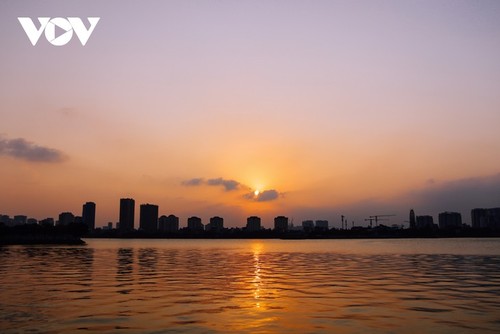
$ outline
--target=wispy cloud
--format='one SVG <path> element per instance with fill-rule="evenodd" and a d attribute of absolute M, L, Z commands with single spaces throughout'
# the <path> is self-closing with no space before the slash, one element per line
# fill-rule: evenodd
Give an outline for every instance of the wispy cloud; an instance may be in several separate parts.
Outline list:
<path fill-rule="evenodd" d="M 204 178 L 193 178 L 182 182 L 182 185 L 187 186 L 212 186 L 214 187 L 219 186 L 223 188 L 225 192 L 238 191 L 236 190 L 248 192 L 243 195 L 244 199 L 252 201 L 261 202 L 271 201 L 280 198 L 283 194 L 274 189 L 260 191 L 257 195 L 253 192 L 249 192 L 252 188 L 238 181 L 231 179 L 226 179 L 222 177 L 218 177 L 205 180 Z"/>
<path fill-rule="evenodd" d="M 44 162 L 55 163 L 65 161 L 65 155 L 59 150 L 38 145 L 21 138 L 9 139 L 0 137 L 0 155 L 10 156 L 11 157 L 32 162 Z"/>
<path fill-rule="evenodd" d="M 189 186 L 199 186 L 203 184 L 203 178 L 191 178 L 193 179 L 186 180 L 182 182 L 182 185 Z"/>
<path fill-rule="evenodd" d="M 225 191 L 230 191 L 238 189 L 240 185 L 240 183 L 234 180 L 229 180 L 221 178 L 214 178 L 216 179 L 211 179 L 207 180 L 207 185 L 212 186 L 219 186 L 219 185 L 224 187 Z"/>
<path fill-rule="evenodd" d="M 211 186 L 221 186 L 223 187 L 225 191 L 230 191 L 237 190 L 241 185 L 242 184 L 237 181 L 229 179 L 225 179 L 221 177 L 217 178 L 214 178 L 206 180 L 203 178 L 193 178 L 182 182 L 182 185 L 187 186 L 200 186 L 204 185 Z"/>

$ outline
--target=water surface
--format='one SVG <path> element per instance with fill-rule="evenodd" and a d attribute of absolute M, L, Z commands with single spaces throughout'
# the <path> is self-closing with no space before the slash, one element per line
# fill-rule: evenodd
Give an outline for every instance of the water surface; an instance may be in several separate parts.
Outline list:
<path fill-rule="evenodd" d="M 391 333 L 439 333 L 500 332 L 500 239 L 310 240 L 89 240 L 86 246 L 12 246 L 0 248 L 0 328 L 2 333 L 32 332 L 37 333 L 96 332 L 121 333 L 363 333 L 370 332 Z"/>

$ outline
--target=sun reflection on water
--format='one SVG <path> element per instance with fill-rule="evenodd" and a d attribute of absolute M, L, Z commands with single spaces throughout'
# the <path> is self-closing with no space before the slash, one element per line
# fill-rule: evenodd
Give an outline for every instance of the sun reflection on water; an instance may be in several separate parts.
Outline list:
<path fill-rule="evenodd" d="M 263 247 L 262 243 L 253 243 L 252 246 L 253 257 L 254 271 L 254 276 L 252 281 L 253 287 L 253 293 L 255 301 L 255 308 L 260 310 L 261 306 L 260 300 L 261 294 L 261 286 L 262 282 L 261 277 L 261 266 L 260 255 Z"/>

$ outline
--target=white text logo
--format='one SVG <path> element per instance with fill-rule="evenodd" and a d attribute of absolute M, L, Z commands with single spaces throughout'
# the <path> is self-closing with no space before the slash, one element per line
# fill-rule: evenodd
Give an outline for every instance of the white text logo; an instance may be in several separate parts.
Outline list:
<path fill-rule="evenodd" d="M 30 17 L 19 17 L 18 19 L 27 35 L 32 45 L 36 45 L 43 32 L 45 32 L 45 36 L 48 42 L 55 46 L 62 46 L 67 44 L 72 38 L 74 32 L 84 47 L 97 24 L 100 19 L 99 17 L 89 17 L 88 20 L 90 24 L 89 30 L 87 29 L 81 19 L 77 17 L 72 17 L 64 18 L 58 17 L 54 18 L 46 17 L 39 17 L 38 20 L 41 27 L 37 28 Z M 60 33 L 56 37 L 56 28 L 58 28 Z"/>

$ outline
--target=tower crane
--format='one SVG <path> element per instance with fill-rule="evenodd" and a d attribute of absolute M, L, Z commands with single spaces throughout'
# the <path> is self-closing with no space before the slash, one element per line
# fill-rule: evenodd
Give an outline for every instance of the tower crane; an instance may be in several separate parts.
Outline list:
<path fill-rule="evenodd" d="M 382 217 L 388 217 L 397 216 L 393 214 L 387 214 L 385 215 L 373 215 L 368 217 L 370 218 L 364 220 L 366 221 L 370 221 L 370 226 L 372 226 L 372 221 L 375 221 L 375 226 L 378 226 L 378 222 L 381 221 L 385 221 L 390 219 L 386 218 L 379 218 Z"/>

